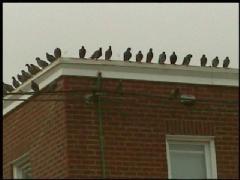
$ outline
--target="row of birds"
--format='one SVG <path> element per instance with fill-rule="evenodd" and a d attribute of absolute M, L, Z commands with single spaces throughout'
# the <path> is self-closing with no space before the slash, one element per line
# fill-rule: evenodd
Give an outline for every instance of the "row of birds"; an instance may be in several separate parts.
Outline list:
<path fill-rule="evenodd" d="M 12 77 L 12 85 L 4 83 L 3 84 L 3 93 L 11 92 L 15 89 L 13 88 L 18 88 L 18 87 L 29 79 L 36 74 L 49 65 L 49 63 L 52 63 L 61 57 L 61 49 L 59 48 L 55 48 L 54 52 L 54 56 L 48 53 L 46 53 L 46 58 L 48 62 L 47 62 L 43 60 L 38 57 L 36 57 L 37 66 L 33 64 L 26 64 L 26 66 L 28 70 L 28 72 L 21 70 L 22 75 L 17 74 L 18 82 L 15 77 Z M 130 62 L 131 56 L 132 58 L 131 48 L 127 48 L 123 55 L 123 60 L 126 62 Z M 102 55 L 102 49 L 101 47 L 93 53 L 89 59 L 99 59 Z M 153 58 L 153 51 L 151 47 L 148 52 L 146 58 L 146 63 L 151 63 L 151 62 Z M 110 60 L 112 56 L 112 49 L 110 45 L 109 47 L 105 52 L 105 60 Z M 182 64 L 188 66 L 193 55 L 189 54 L 184 57 Z M 166 60 L 166 54 L 167 53 L 163 52 L 159 56 L 158 64 L 164 64 Z M 79 51 L 79 58 L 86 59 L 85 57 L 86 53 L 86 49 L 83 45 Z M 172 64 L 176 64 L 177 60 L 177 56 L 174 51 L 170 56 L 170 63 Z M 139 51 L 136 55 L 136 62 L 141 63 L 143 59 L 143 55 L 141 51 Z M 201 66 L 206 66 L 207 62 L 207 58 L 206 55 L 202 55 L 200 62 Z M 219 65 L 219 61 L 218 57 L 215 57 L 212 61 L 212 67 L 216 67 Z M 228 57 L 226 57 L 223 62 L 223 67 L 226 68 L 229 66 L 230 61 Z M 33 90 L 38 92 L 39 88 L 33 83 L 36 83 L 32 81 Z"/>

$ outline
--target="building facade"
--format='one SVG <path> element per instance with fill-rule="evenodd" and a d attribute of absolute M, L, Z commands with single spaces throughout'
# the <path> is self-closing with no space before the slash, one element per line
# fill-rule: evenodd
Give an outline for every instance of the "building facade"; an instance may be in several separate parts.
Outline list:
<path fill-rule="evenodd" d="M 37 94 L 19 94 L 6 96 L 3 106 L 3 178 L 121 178 L 200 178 L 239 179 L 239 103 L 238 70 L 220 68 L 149 64 L 130 63 L 115 61 L 90 61 L 71 58 L 61 58 L 32 78 L 40 85 L 41 92 Z M 30 80 L 14 91 L 30 92 Z M 8 101 L 14 97 L 15 101 Z"/>

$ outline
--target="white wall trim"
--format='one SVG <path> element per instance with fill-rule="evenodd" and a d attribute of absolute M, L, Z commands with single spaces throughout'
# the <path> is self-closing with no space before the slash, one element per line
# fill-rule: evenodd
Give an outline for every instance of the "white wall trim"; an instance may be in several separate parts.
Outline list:
<path fill-rule="evenodd" d="M 211 67 L 188 66 L 188 67 L 180 65 L 174 65 L 166 64 L 166 65 L 129 62 L 118 61 L 114 60 L 113 61 L 95 60 L 86 60 L 75 58 L 60 58 L 55 62 L 50 65 L 42 71 L 30 79 L 14 91 L 12 92 L 16 92 L 20 90 L 28 92 L 31 91 L 30 86 L 32 80 L 36 81 L 39 85 L 41 89 L 62 75 L 81 76 L 96 77 L 98 71 L 102 71 L 102 78 L 108 78 L 121 79 L 138 80 L 164 82 L 186 83 L 193 84 L 218 85 L 223 86 L 231 86 L 238 87 L 238 69 L 211 68 Z M 3 115 L 10 111 L 14 108 L 24 102 L 21 101 L 3 101 Z M 3 98 L 9 99 L 14 98 L 28 98 L 32 95 L 9 95 Z"/>

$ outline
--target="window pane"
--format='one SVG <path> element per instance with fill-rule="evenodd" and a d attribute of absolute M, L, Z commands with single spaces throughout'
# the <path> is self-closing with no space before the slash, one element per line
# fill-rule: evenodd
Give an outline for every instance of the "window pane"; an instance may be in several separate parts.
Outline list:
<path fill-rule="evenodd" d="M 199 151 L 204 152 L 204 145 L 187 144 L 186 144 L 169 144 L 169 149 L 172 150 L 178 150 L 193 151 Z"/>
<path fill-rule="evenodd" d="M 206 174 L 205 159 L 204 154 L 200 154 L 184 153 L 172 152 L 170 151 L 171 170 L 172 178 L 200 178 L 198 179 L 206 178 Z"/>

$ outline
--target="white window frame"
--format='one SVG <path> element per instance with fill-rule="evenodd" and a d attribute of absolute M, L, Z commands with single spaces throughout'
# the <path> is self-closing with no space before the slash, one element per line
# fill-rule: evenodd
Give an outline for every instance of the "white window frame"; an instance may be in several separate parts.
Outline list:
<path fill-rule="evenodd" d="M 11 162 L 13 170 L 13 179 L 26 179 L 23 176 L 23 172 L 22 168 L 25 169 L 23 168 L 29 165 L 31 168 L 31 165 L 29 163 L 29 154 L 27 153 L 23 154 L 22 156 Z"/>
<path fill-rule="evenodd" d="M 216 156 L 214 140 L 214 136 L 202 136 L 182 135 L 166 135 L 166 152 L 167 158 L 168 174 L 168 178 L 171 179 L 171 165 L 169 149 L 169 144 L 185 144 L 204 145 L 204 149 L 206 166 L 206 170 L 207 178 L 212 178 L 217 179 L 217 175 Z"/>

